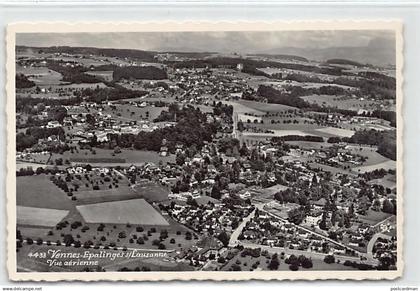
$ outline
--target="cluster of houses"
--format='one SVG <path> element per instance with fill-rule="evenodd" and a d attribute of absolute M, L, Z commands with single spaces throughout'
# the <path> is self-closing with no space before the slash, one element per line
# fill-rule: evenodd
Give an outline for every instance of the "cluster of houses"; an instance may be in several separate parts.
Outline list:
<path fill-rule="evenodd" d="M 179 102 L 187 102 L 190 104 L 209 104 L 214 100 L 211 96 L 216 96 L 217 99 L 237 99 L 244 91 L 249 90 L 248 85 L 245 78 L 238 77 L 237 75 L 225 70 L 215 69 L 176 69 L 174 72 L 172 81 L 177 83 L 179 87 L 185 91 L 179 98 Z"/>
<path fill-rule="evenodd" d="M 332 243 L 328 240 L 297 227 L 296 225 L 277 219 L 266 213 L 260 211 L 258 216 L 256 216 L 246 223 L 239 237 L 240 240 L 246 241 L 254 244 L 285 248 L 303 251 L 324 253 L 327 254 L 346 254 L 346 249 L 344 246 Z"/>
<path fill-rule="evenodd" d="M 250 214 L 252 210 L 252 206 L 240 206 L 230 207 L 222 203 L 214 203 L 210 202 L 206 204 L 203 204 L 198 207 L 189 204 L 181 205 L 176 204 L 173 208 L 167 208 L 168 213 L 172 218 L 198 232 L 205 235 L 216 235 L 216 236 L 222 232 L 226 232 L 230 233 L 238 227 L 238 225 L 243 218 Z"/>

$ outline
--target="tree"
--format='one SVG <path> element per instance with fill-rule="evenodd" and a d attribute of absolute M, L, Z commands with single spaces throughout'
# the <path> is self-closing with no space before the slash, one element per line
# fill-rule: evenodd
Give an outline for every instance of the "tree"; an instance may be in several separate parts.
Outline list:
<path fill-rule="evenodd" d="M 181 153 L 177 153 L 176 158 L 176 163 L 181 166 L 184 165 L 186 157 L 184 153 L 180 152 Z"/>
<path fill-rule="evenodd" d="M 166 229 L 162 229 L 160 234 L 160 238 L 161 240 L 165 240 L 168 236 L 168 231 Z"/>
<path fill-rule="evenodd" d="M 293 271 L 298 271 L 299 269 L 299 265 L 295 264 L 290 264 L 289 267 L 290 270 Z"/>
<path fill-rule="evenodd" d="M 230 238 L 228 234 L 224 231 L 223 231 L 216 237 L 224 244 L 222 245 L 227 246 L 229 243 Z"/>
<path fill-rule="evenodd" d="M 322 215 L 322 216 L 321 220 L 319 224 L 319 228 L 323 230 L 327 230 L 326 217 L 326 212 L 324 211 Z"/>
<path fill-rule="evenodd" d="M 213 186 L 211 193 L 211 197 L 217 199 L 221 199 L 221 192 L 220 188 L 219 183 L 215 183 Z"/>
<path fill-rule="evenodd" d="M 277 270 L 280 264 L 280 261 L 279 261 L 277 253 L 273 255 L 270 262 L 269 261 L 268 268 L 271 270 Z"/>
<path fill-rule="evenodd" d="M 307 268 L 312 268 L 313 266 L 312 260 L 311 259 L 306 257 L 302 255 L 302 256 L 299 257 L 299 261 L 301 266 L 304 268 L 309 269 Z"/>
<path fill-rule="evenodd" d="M 381 201 L 380 203 L 379 199 L 375 199 L 372 205 L 372 209 L 376 211 L 379 211 L 381 207 Z M 384 203 L 385 205 L 385 202 Z"/>
<path fill-rule="evenodd" d="M 327 255 L 326 257 L 325 255 L 324 261 L 325 263 L 330 264 L 335 263 L 335 257 L 332 255 Z"/>
<path fill-rule="evenodd" d="M 300 207 L 301 208 L 296 208 L 289 211 L 288 214 L 288 218 L 290 222 L 299 225 L 305 219 L 306 215 L 304 209 Z"/>
<path fill-rule="evenodd" d="M 244 131 L 245 128 L 243 123 L 240 119 L 237 124 L 237 130 L 241 132 Z"/>
<path fill-rule="evenodd" d="M 386 213 L 392 214 L 396 214 L 396 210 L 393 203 L 392 203 L 387 199 L 386 198 L 383 202 L 382 211 Z"/>
<path fill-rule="evenodd" d="M 44 173 L 44 168 L 42 167 L 38 167 L 35 172 L 36 175 L 40 175 L 40 174 Z"/>
<path fill-rule="evenodd" d="M 192 239 L 192 235 L 191 232 L 187 231 L 185 234 L 185 239 L 187 240 L 191 240 Z"/>
<path fill-rule="evenodd" d="M 66 234 L 63 239 L 63 243 L 67 246 L 70 246 L 73 242 L 74 244 L 74 239 L 72 235 L 70 234 Z"/>

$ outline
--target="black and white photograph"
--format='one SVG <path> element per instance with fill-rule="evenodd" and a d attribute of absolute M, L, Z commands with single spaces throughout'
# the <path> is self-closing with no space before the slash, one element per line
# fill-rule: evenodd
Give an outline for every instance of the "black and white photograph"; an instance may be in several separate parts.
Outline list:
<path fill-rule="evenodd" d="M 401 155 L 400 141 L 401 67 L 400 26 L 390 22 L 380 26 L 362 22 L 355 25 L 321 26 L 312 23 L 293 26 L 245 25 L 241 29 L 206 26 L 149 29 L 145 26 L 138 30 L 107 29 L 107 25 L 79 26 L 77 31 L 43 29 L 17 26 L 9 32 L 9 92 L 8 133 L 9 183 L 9 271 L 16 279 L 35 278 L 87 278 L 87 273 L 101 279 L 122 278 L 141 279 L 166 274 L 170 278 L 213 279 L 269 278 L 280 279 L 330 278 L 377 279 L 398 277 L 402 273 L 401 233 Z"/>

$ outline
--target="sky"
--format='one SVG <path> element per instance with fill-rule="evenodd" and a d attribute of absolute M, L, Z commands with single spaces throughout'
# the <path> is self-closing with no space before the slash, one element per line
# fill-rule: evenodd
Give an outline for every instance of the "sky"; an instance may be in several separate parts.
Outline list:
<path fill-rule="evenodd" d="M 236 51 L 242 53 L 250 53 L 261 52 L 282 47 L 317 48 L 340 47 L 355 47 L 366 46 L 375 41 L 388 42 L 394 41 L 394 34 L 390 31 L 279 31 L 275 32 L 145 32 L 91 33 L 55 33 L 17 34 L 17 45 L 38 46 L 54 46 L 58 45 L 104 47 L 113 48 L 127 48 L 147 50 L 166 50 L 170 48 L 183 50 L 188 49 L 192 51 L 214 51 L 221 52 Z"/>
<path fill-rule="evenodd" d="M 220 31 L 216 32 L 127 32 L 105 33 L 21 33 L 16 35 L 16 45 L 21 45 L 41 47 L 56 46 L 82 46 L 112 48 L 123 48 L 147 50 L 162 51 L 197 52 L 211 52 L 230 53 L 234 52 L 242 54 L 253 53 L 289 53 L 290 48 L 298 48 L 306 50 L 323 50 L 331 48 L 339 48 L 368 47 L 373 55 L 378 50 L 395 50 L 395 36 L 392 31 L 364 30 L 356 31 L 330 30 L 328 31 L 291 31 L 227 32 Z"/>

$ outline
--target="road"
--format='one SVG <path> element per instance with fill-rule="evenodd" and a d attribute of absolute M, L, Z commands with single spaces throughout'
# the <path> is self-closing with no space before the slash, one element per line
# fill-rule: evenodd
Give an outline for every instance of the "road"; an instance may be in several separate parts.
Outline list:
<path fill-rule="evenodd" d="M 234 231 L 230 237 L 229 244 L 230 247 L 234 247 L 238 244 L 240 243 L 238 239 L 238 238 L 246 224 L 249 221 L 255 216 L 255 211 L 257 210 L 253 210 L 247 217 L 245 217 L 239 225 Z"/>
<path fill-rule="evenodd" d="M 372 228 L 375 228 L 389 220 L 393 218 L 395 216 L 393 215 L 392 215 L 388 217 L 372 226 Z"/>
<path fill-rule="evenodd" d="M 367 247 L 367 254 L 368 256 L 373 258 L 373 253 L 372 253 L 374 245 L 377 239 L 380 238 L 389 239 L 390 237 L 391 236 L 380 233 L 376 233 L 371 239 L 368 244 Z"/>

